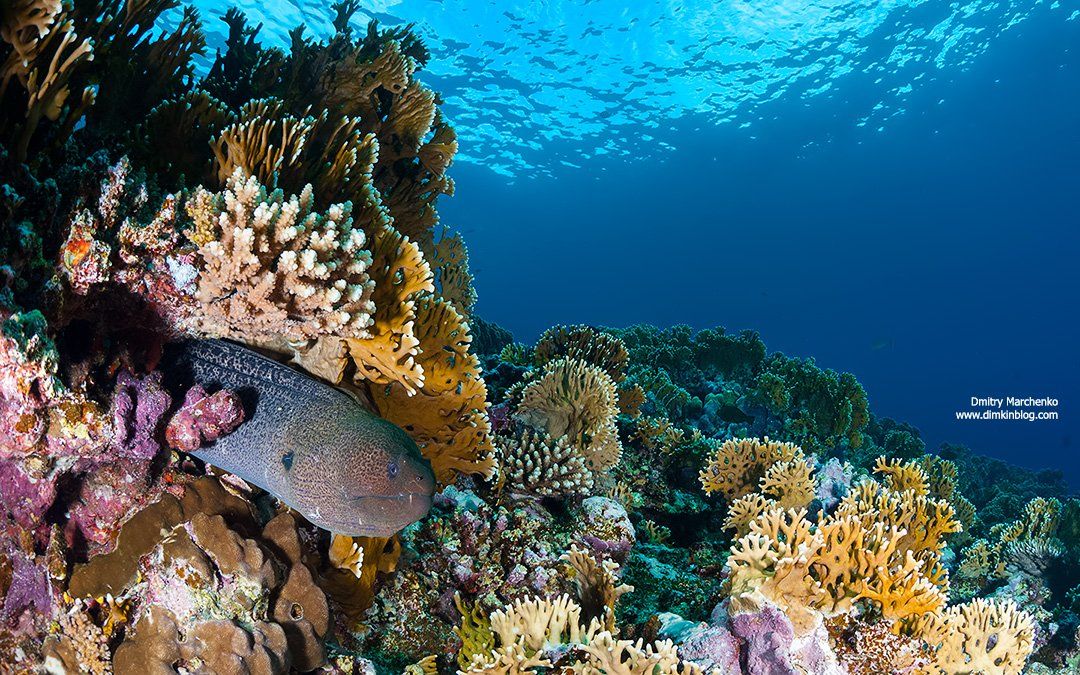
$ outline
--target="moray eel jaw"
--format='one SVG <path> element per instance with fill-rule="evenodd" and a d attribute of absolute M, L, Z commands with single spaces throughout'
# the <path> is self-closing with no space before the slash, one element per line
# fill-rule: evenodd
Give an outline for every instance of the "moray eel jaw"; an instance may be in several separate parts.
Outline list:
<path fill-rule="evenodd" d="M 328 510 L 322 504 L 316 512 L 304 514 L 311 522 L 335 533 L 352 536 L 389 537 L 425 516 L 430 509 L 432 502 L 431 493 L 417 492 L 398 495 L 369 495 L 345 498 Z"/>

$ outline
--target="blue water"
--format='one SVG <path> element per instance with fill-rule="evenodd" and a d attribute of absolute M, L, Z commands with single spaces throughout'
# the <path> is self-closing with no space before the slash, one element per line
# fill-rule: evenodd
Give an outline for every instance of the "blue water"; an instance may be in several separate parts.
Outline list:
<path fill-rule="evenodd" d="M 603 0 L 531 3 L 409 0 L 365 5 L 354 21 L 415 22 L 433 50 L 423 80 L 441 92 L 462 144 L 453 172 L 458 194 L 440 204 L 444 222 L 463 231 L 471 251 L 481 315 L 504 325 L 526 342 L 552 323 L 720 325 L 758 330 L 769 347 L 853 373 L 866 385 L 874 411 L 918 425 L 931 448 L 948 440 L 1033 468 L 1058 467 L 1080 486 L 1078 308 L 1080 230 L 1080 2 L 1042 2 L 648 1 L 619 5 Z M 973 396 L 1055 396 L 1061 419 L 1051 422 L 957 422 Z M 264 35 L 284 44 L 286 31 L 299 22 L 320 36 L 330 29 L 326 4 L 236 2 L 264 27 Z M 210 19 L 210 44 L 220 43 L 224 25 Z"/>

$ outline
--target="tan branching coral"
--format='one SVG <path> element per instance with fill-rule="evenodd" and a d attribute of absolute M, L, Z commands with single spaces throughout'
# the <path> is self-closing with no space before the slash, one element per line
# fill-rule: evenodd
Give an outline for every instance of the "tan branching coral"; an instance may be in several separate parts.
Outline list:
<path fill-rule="evenodd" d="M 0 13 L 0 39 L 12 46 L 0 69 L 0 99 L 5 99 L 13 85 L 24 90 L 25 107 L 22 121 L 13 129 L 0 129 L 14 138 L 13 148 L 17 162 L 27 159 L 30 142 L 42 121 L 62 122 L 66 126 L 72 126 L 94 99 L 93 91 L 88 88 L 78 94 L 82 100 L 75 106 L 66 106 L 70 93 L 71 80 L 79 65 L 94 60 L 93 40 L 77 34 L 70 9 L 57 0 L 15 0 Z"/>
<path fill-rule="evenodd" d="M 364 613 L 372 605 L 378 575 L 392 572 L 396 569 L 401 553 L 401 545 L 397 537 L 387 538 L 353 537 L 333 535 L 328 553 L 329 567 L 319 578 L 320 586 L 347 621 L 353 624 L 359 623 Z"/>
<path fill-rule="evenodd" d="M 766 512 L 776 506 L 775 502 L 755 492 L 736 499 L 729 505 L 727 515 L 723 525 L 725 529 L 734 530 L 738 537 L 743 536 L 749 532 L 750 523 Z"/>
<path fill-rule="evenodd" d="M 392 227 L 384 227 L 374 234 L 370 272 L 376 283 L 372 297 L 375 307 L 372 324 L 368 329 L 368 337 L 347 339 L 349 356 L 356 368 L 355 380 L 369 382 L 376 385 L 399 384 L 410 396 L 424 385 L 424 369 L 417 358 L 420 351 L 420 341 L 415 333 L 417 297 L 434 292 L 433 276 L 429 266 L 417 245 Z"/>
<path fill-rule="evenodd" d="M 326 111 L 298 116 L 287 113 L 283 100 L 262 99 L 249 102 L 242 107 L 235 122 L 225 127 L 211 145 L 215 158 L 218 179 L 225 185 L 237 170 L 254 177 L 265 184 L 274 184 L 285 190 L 298 192 L 311 186 L 312 197 L 320 205 L 349 201 L 353 206 L 358 227 L 370 236 L 389 223 L 388 216 L 372 183 L 372 172 L 379 153 L 379 144 L 374 135 L 362 131 L 363 123 L 360 118 L 332 116 Z"/>
<path fill-rule="evenodd" d="M 553 600 L 525 599 L 492 613 L 489 620 L 493 648 L 486 653 L 475 653 L 467 666 L 458 671 L 460 675 L 486 674 L 509 675 L 535 675 L 541 668 L 584 675 L 701 675 L 701 668 L 679 659 L 675 645 L 667 640 L 645 645 L 643 640 L 620 640 L 594 620 L 587 625 L 582 624 L 581 608 L 566 595 Z"/>
<path fill-rule="evenodd" d="M 594 635 L 582 649 L 588 658 L 585 662 L 572 667 L 571 672 L 580 675 L 701 675 L 702 669 L 694 663 L 680 661 L 675 645 L 670 641 L 659 641 L 654 644 L 646 644 L 641 638 L 635 641 L 618 639 L 607 630 Z"/>
<path fill-rule="evenodd" d="M 775 604 L 787 614 L 798 634 L 809 632 L 819 619 L 813 608 L 823 595 L 821 585 L 810 575 L 811 565 L 821 546 L 821 538 L 806 518 L 806 510 L 778 509 L 768 511 L 750 524 L 750 532 L 733 544 L 727 564 L 730 571 L 731 607 L 737 611 L 757 610 L 763 606 L 766 600 Z"/>
<path fill-rule="evenodd" d="M 896 552 L 901 532 L 886 523 L 880 522 L 868 526 L 855 515 L 824 519 L 819 525 L 818 531 L 822 540 L 821 548 L 812 561 L 811 566 L 814 575 L 821 585 L 824 595 L 818 605 L 824 611 L 831 614 L 849 611 L 853 602 L 866 590 L 867 580 L 880 572 L 886 572 Z"/>
<path fill-rule="evenodd" d="M 621 446 L 615 424 L 618 413 L 615 384 L 603 369 L 576 359 L 561 358 L 548 363 L 540 376 L 523 388 L 516 416 L 527 424 L 544 431 L 551 437 L 565 437 L 585 454 L 591 469 L 598 471 L 616 465 L 621 454 Z"/>
<path fill-rule="evenodd" d="M 559 496 L 575 494 L 586 494 L 592 489 L 594 477 L 583 455 L 563 438 L 550 439 L 543 432 L 525 428 L 515 436 L 498 436 L 495 441 L 499 463 L 505 487 L 512 492 L 542 496 Z"/>
<path fill-rule="evenodd" d="M 911 551 L 907 551 L 902 566 L 882 567 L 868 578 L 859 597 L 874 601 L 885 619 L 891 620 L 908 619 L 926 614 L 939 612 L 945 605 L 947 599 L 943 591 L 928 577 L 924 574 L 923 568 L 926 563 L 917 559 Z"/>
<path fill-rule="evenodd" d="M 557 359 L 566 358 L 576 359 L 603 369 L 617 385 L 624 379 L 629 357 L 625 344 L 620 338 L 585 325 L 566 326 L 557 325 L 544 332 L 540 337 L 535 348 L 535 354 L 538 365 L 544 365 Z"/>
<path fill-rule="evenodd" d="M 783 508 L 801 508 L 809 506 L 815 497 L 817 486 L 812 474 L 814 469 L 805 458 L 797 457 L 790 460 L 776 463 L 768 468 L 760 483 L 761 493 Z"/>
<path fill-rule="evenodd" d="M 1035 622 L 1029 614 L 1018 609 L 1014 603 L 979 599 L 950 608 L 940 613 L 927 615 L 920 627 L 922 637 L 936 649 L 935 664 L 938 669 L 926 671 L 950 675 L 1019 675 L 1034 647 Z"/>
<path fill-rule="evenodd" d="M 192 240 L 197 244 L 201 264 L 194 295 L 201 309 L 191 315 L 194 326 L 201 333 L 264 345 L 310 340 L 323 335 L 366 337 L 374 308 L 371 297 L 374 285 L 367 273 L 372 258 L 365 248 L 364 231 L 353 227 L 349 204 L 333 205 L 323 214 L 314 213 L 311 189 L 287 199 L 280 190 L 270 193 L 255 179 L 238 172 L 231 176 L 224 191 L 216 194 L 199 188 L 185 207 L 193 222 Z"/>
<path fill-rule="evenodd" d="M 567 562 L 573 579 L 578 602 L 583 609 L 583 615 L 587 621 L 598 620 L 606 630 L 615 631 L 615 607 L 618 600 L 622 595 L 633 590 L 634 586 L 621 583 L 618 577 L 620 566 L 612 560 L 599 560 L 588 552 L 572 545 L 571 549 L 561 558 Z"/>
<path fill-rule="evenodd" d="M 1021 518 L 1007 525 L 1001 529 L 1000 542 L 1007 543 L 1022 540 L 1047 541 L 1056 535 L 1063 506 L 1058 499 L 1037 497 L 1028 502 L 1025 506 Z"/>
<path fill-rule="evenodd" d="M 912 462 L 905 463 L 898 460 L 888 460 L 883 456 L 877 458 L 874 468 L 874 472 L 885 477 L 885 484 L 891 490 L 898 492 L 911 491 L 917 496 L 929 495 L 929 478 L 918 463 Z"/>
<path fill-rule="evenodd" d="M 733 501 L 759 489 L 762 480 L 771 467 L 782 462 L 804 461 L 802 450 L 794 444 L 770 441 L 767 437 L 763 439 L 749 438 L 727 440 L 717 446 L 714 442 L 715 451 L 709 463 L 700 473 L 700 480 L 707 494 L 720 493 L 729 501 Z"/>
<path fill-rule="evenodd" d="M 870 480 L 859 483 L 841 503 L 837 511 L 838 515 L 854 514 L 862 518 L 868 525 L 881 520 L 905 532 L 900 544 L 901 550 L 910 550 L 918 554 L 927 553 L 937 556 L 945 546 L 944 536 L 961 531 L 961 525 L 955 518 L 954 510 L 947 502 L 916 493 L 911 490 L 897 492 Z"/>
<path fill-rule="evenodd" d="M 455 472 L 489 475 L 495 470 L 490 424 L 486 411 L 486 389 L 477 357 L 469 351 L 471 340 L 468 326 L 452 305 L 442 299 L 423 297 L 416 302 L 415 334 L 421 348 L 417 361 L 425 374 L 424 387 L 414 396 L 401 384 L 395 383 L 372 392 L 374 403 L 380 415 L 403 428 L 416 442 L 424 455 L 430 461 L 438 481 L 450 482 Z"/>
<path fill-rule="evenodd" d="M 685 440 L 685 432 L 676 426 L 666 417 L 650 417 L 640 417 L 636 420 L 634 430 L 634 437 L 640 440 L 645 447 L 650 450 L 659 450 L 665 454 L 671 454 L 679 444 Z M 622 401 L 620 391 L 620 407 Z"/>
<path fill-rule="evenodd" d="M 631 418 L 638 418 L 641 414 L 640 408 L 645 403 L 645 391 L 640 385 L 634 384 L 627 385 L 624 381 L 618 388 L 618 404 L 620 413 Z"/>
<path fill-rule="evenodd" d="M 462 316 L 469 317 L 476 302 L 477 298 L 473 285 L 473 277 L 469 270 L 469 260 L 467 248 L 460 234 L 449 235 L 445 233 L 435 245 L 433 264 L 439 296 L 453 304 Z"/>

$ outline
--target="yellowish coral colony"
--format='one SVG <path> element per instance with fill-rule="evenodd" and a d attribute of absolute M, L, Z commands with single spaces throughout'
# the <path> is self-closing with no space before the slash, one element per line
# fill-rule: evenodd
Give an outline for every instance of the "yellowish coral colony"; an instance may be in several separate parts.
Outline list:
<path fill-rule="evenodd" d="M 204 48 L 198 15 L 189 9 L 172 32 L 150 30 L 174 0 L 11 0 L 0 12 L 1 183 L 0 386 L 0 673 L 462 673 L 942 675 L 1079 672 L 1069 575 L 1080 510 L 1051 479 L 1024 473 L 1007 499 L 986 492 L 979 459 L 954 447 L 929 455 L 912 428 L 873 416 L 855 379 L 765 349 L 757 335 L 684 329 L 553 327 L 531 348 L 472 314 L 475 298 L 464 240 L 438 224 L 437 198 L 454 190 L 447 171 L 458 146 L 439 110 L 439 96 L 417 81 L 428 54 L 410 29 L 352 31 L 353 2 L 338 4 L 333 37 L 320 43 L 295 30 L 289 51 L 263 48 L 239 12 L 228 12 L 228 41 L 205 78 L 196 78 L 190 59 Z M 172 341 L 212 337 L 239 342 L 350 393 L 363 406 L 407 432 L 430 464 L 439 486 L 430 515 L 391 538 L 350 537 L 319 530 L 270 495 L 187 454 L 243 426 L 252 395 L 185 380 L 169 358 Z M 249 451 L 278 454 L 288 470 L 290 448 L 250 447 Z"/>

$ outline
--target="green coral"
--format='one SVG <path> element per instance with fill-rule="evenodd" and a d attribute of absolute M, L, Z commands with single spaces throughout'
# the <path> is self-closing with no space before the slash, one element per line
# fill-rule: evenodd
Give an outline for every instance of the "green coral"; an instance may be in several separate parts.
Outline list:
<path fill-rule="evenodd" d="M 774 415 L 783 417 L 782 437 L 812 452 L 827 450 L 840 446 L 858 448 L 863 444 L 863 433 L 869 421 L 868 402 L 866 392 L 853 375 L 819 368 L 813 359 L 790 358 L 781 354 L 773 354 L 767 358 L 750 395 L 751 400 L 767 408 Z"/>

